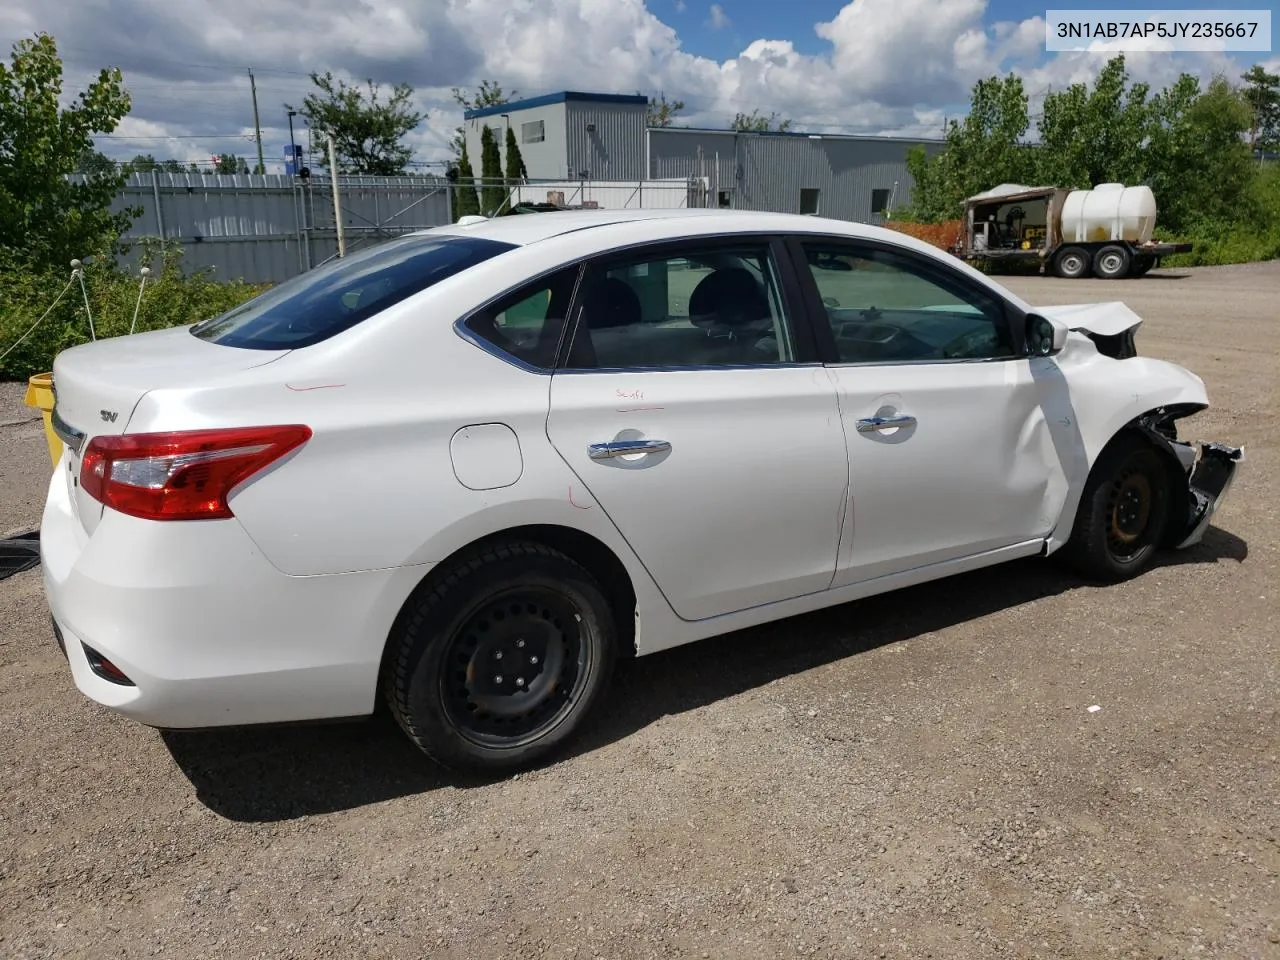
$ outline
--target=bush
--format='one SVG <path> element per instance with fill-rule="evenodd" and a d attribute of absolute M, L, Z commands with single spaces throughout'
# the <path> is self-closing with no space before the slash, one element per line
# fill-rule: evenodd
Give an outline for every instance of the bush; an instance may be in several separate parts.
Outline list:
<path fill-rule="evenodd" d="M 10 262 L 0 264 L 0 355 L 10 348 L 50 306 L 66 286 L 56 307 L 24 341 L 0 360 L 0 380 L 25 380 L 30 375 L 51 370 L 54 357 L 63 350 L 91 340 L 83 294 L 77 281 L 67 287 L 71 271 L 43 270 Z M 147 281 L 137 319 L 136 332 L 186 325 L 223 313 L 267 288 L 243 282 L 216 282 L 204 271 L 184 276 L 179 267 L 179 256 L 171 246 L 152 262 L 152 275 Z M 127 335 L 137 300 L 140 277 L 106 262 L 89 264 L 84 269 L 84 280 L 97 339 Z"/>

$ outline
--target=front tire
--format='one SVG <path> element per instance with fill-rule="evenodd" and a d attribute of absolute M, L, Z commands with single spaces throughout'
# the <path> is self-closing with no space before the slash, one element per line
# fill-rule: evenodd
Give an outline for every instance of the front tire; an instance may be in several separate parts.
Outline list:
<path fill-rule="evenodd" d="M 1136 577 L 1150 566 L 1159 546 L 1169 512 L 1170 488 L 1168 469 L 1157 450 L 1146 440 L 1133 435 L 1122 435 L 1105 448 L 1091 472 L 1082 495 L 1071 537 L 1063 549 L 1063 558 L 1083 576 L 1103 582 L 1118 582 Z"/>
<path fill-rule="evenodd" d="M 384 695 L 398 723 L 416 746 L 443 766 L 484 775 L 524 770 L 543 760 L 569 740 L 600 699 L 613 672 L 617 643 L 614 615 L 597 581 L 581 566 L 562 553 L 536 543 L 516 542 L 490 546 L 452 565 L 434 585 L 412 598 L 398 622 L 384 676 Z"/>

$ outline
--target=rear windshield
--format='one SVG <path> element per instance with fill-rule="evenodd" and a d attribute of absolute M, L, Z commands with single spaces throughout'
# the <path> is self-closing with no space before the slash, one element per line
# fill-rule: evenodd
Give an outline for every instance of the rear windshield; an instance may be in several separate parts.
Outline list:
<path fill-rule="evenodd" d="M 473 237 L 441 236 L 417 236 L 397 239 L 325 264 L 279 285 L 224 314 L 195 325 L 191 332 L 201 339 L 228 346 L 268 350 L 295 349 L 323 341 L 406 298 L 434 284 L 514 247 L 509 244 Z"/>

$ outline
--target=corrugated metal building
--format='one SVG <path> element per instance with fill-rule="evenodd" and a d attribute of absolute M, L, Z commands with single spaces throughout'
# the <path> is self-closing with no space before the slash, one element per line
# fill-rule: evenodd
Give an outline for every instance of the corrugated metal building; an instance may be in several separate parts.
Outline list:
<path fill-rule="evenodd" d="M 600 94 L 567 91 L 465 112 L 463 125 L 469 158 L 476 176 L 481 176 L 481 136 L 483 127 L 489 125 L 497 135 L 505 166 L 505 141 L 507 126 L 513 127 L 530 179 L 553 179 L 637 180 L 646 177 L 644 142 L 647 99 L 643 96 Z"/>
<path fill-rule="evenodd" d="M 943 148 L 943 141 L 867 136 L 764 132 L 645 126 L 646 97 L 568 91 L 465 112 L 464 129 L 474 174 L 480 176 L 481 130 L 488 124 L 498 134 L 505 165 L 505 134 L 509 125 L 515 132 L 530 180 L 623 180 L 697 178 L 707 185 L 706 205 L 818 215 L 865 222 L 879 222 L 885 210 L 909 203 L 913 183 L 906 166 L 907 151 L 920 144 L 931 154 Z"/>
<path fill-rule="evenodd" d="M 763 133 L 669 127 L 648 129 L 649 177 L 706 177 L 711 206 L 818 215 L 855 221 L 879 223 L 885 210 L 909 203 L 913 182 L 905 165 L 909 149 L 921 144 L 930 155 L 942 148 L 942 141 L 883 137 L 775 132 Z"/>

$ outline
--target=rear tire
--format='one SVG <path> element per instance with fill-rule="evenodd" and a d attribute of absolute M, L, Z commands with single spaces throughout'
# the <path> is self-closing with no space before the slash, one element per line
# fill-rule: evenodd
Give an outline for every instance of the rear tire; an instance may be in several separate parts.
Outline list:
<path fill-rule="evenodd" d="M 546 758 L 568 741 L 599 701 L 612 675 L 617 645 L 614 616 L 598 583 L 584 568 L 560 552 L 535 543 L 515 542 L 489 546 L 453 564 L 433 586 L 412 597 L 398 621 L 383 679 L 384 694 L 394 717 L 416 746 L 446 768 L 492 775 L 526 769 Z"/>
<path fill-rule="evenodd" d="M 1094 274 L 1098 277 L 1104 279 L 1121 279 L 1129 274 L 1132 256 L 1125 247 L 1113 244 L 1102 247 L 1095 255 L 1093 263 Z"/>
<path fill-rule="evenodd" d="M 1090 259 L 1086 250 L 1079 247 L 1066 247 L 1059 252 L 1054 259 L 1054 271 L 1058 277 L 1066 279 L 1079 279 L 1088 275 L 1090 267 Z"/>
<path fill-rule="evenodd" d="M 1151 565 L 1161 540 L 1170 508 L 1170 487 L 1168 470 L 1158 451 L 1145 439 L 1131 434 L 1121 434 L 1106 447 L 1091 471 L 1082 495 L 1071 537 L 1062 550 L 1063 559 L 1085 577 L 1104 582 L 1119 582 L 1137 576 Z"/>

